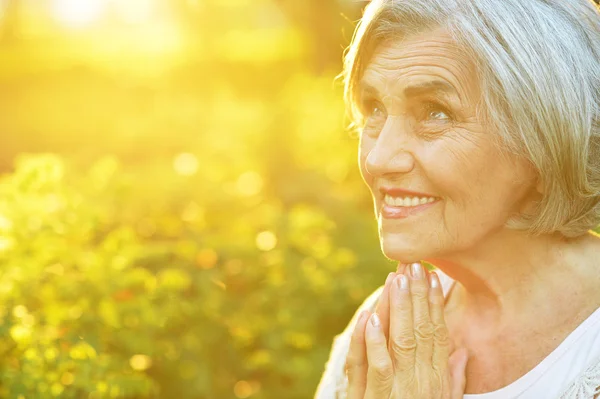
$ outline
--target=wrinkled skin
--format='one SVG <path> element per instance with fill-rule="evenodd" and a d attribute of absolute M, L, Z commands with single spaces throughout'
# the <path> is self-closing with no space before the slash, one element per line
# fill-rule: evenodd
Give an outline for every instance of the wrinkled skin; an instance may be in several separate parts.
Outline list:
<path fill-rule="evenodd" d="M 431 398 L 462 399 L 465 387 L 465 368 L 467 361 L 467 352 L 463 349 L 457 350 L 450 356 L 450 342 L 447 329 L 444 322 L 444 299 L 437 275 L 434 273 L 428 274 L 420 264 L 416 262 L 419 271 L 415 272 L 411 264 L 403 273 L 389 273 L 376 314 L 371 315 L 366 311 L 361 314 L 354 331 L 346 364 L 346 370 L 349 380 L 348 399 L 376 399 L 387 398 L 420 399 Z M 388 315 L 390 317 L 377 317 L 379 323 L 373 321 L 377 314 Z"/>
<path fill-rule="evenodd" d="M 495 134 L 477 115 L 477 104 L 481 94 L 474 67 L 445 34 L 439 31 L 380 45 L 366 67 L 361 83 L 361 109 L 366 121 L 361 137 L 359 159 L 363 179 L 372 192 L 383 252 L 388 258 L 407 263 L 427 259 L 443 258 L 469 249 L 505 228 L 506 221 L 513 215 L 526 209 L 537 194 L 537 175 L 527 161 L 499 151 Z M 441 288 L 430 283 L 438 278 L 424 273 L 419 276 L 403 268 L 389 276 L 377 310 L 378 318 L 365 312 L 356 323 L 346 367 L 349 380 L 348 399 L 462 399 L 466 384 L 465 370 L 469 356 L 464 348 L 453 351 L 444 317 L 444 300 Z M 404 218 L 386 218 L 381 211 L 384 201 L 383 187 L 393 187 L 418 192 L 437 199 L 432 207 Z M 397 284 L 403 277 L 407 288 L 401 289 Z"/>
<path fill-rule="evenodd" d="M 378 48 L 365 70 L 361 84 L 365 89 L 361 97 L 361 108 L 366 120 L 360 143 L 359 160 L 362 175 L 373 196 L 383 253 L 389 258 L 407 263 L 450 254 L 468 249 L 503 227 L 510 216 L 526 208 L 535 192 L 537 174 L 526 160 L 501 153 L 496 142 L 497 133 L 478 118 L 476 110 L 481 93 L 474 67 L 445 34 L 434 32 L 399 42 L 384 44 Z M 380 190 L 383 186 L 391 186 L 427 194 L 440 200 L 431 210 L 403 219 L 385 219 L 381 214 L 383 196 Z"/>

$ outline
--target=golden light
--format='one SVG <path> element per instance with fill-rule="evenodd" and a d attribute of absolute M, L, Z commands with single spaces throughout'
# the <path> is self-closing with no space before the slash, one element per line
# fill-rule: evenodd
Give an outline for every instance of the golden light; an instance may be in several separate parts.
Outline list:
<path fill-rule="evenodd" d="M 156 0 L 113 0 L 112 5 L 121 20 L 126 23 L 131 24 L 141 24 L 150 22 L 155 15 L 156 11 Z"/>
<path fill-rule="evenodd" d="M 243 196 L 252 196 L 258 194 L 261 190 L 263 186 L 263 179 L 257 172 L 249 171 L 242 174 L 238 179 L 236 183 L 236 188 L 239 194 Z"/>
<path fill-rule="evenodd" d="M 106 8 L 106 0 L 53 0 L 53 12 L 56 18 L 62 23 L 68 26 L 75 27 L 84 27 L 92 24 L 101 18 Z"/>
<path fill-rule="evenodd" d="M 194 154 L 186 153 L 182 153 L 177 155 L 174 159 L 173 164 L 174 170 L 179 174 L 183 176 L 193 176 L 198 171 L 199 165 L 198 160 Z"/>

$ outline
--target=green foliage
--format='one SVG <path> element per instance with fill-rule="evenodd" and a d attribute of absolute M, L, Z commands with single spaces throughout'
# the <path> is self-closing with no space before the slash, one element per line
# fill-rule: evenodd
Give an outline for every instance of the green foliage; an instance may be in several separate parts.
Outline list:
<path fill-rule="evenodd" d="M 394 267 L 380 253 L 371 202 L 356 168 L 356 141 L 345 131 L 341 88 L 332 84 L 341 67 L 342 49 L 364 4 L 352 1 L 316 0 L 177 0 L 161 2 L 166 7 L 157 20 L 172 23 L 182 36 L 178 54 L 144 52 L 165 37 L 153 22 L 145 27 L 155 36 L 127 35 L 131 27 L 115 30 L 112 23 L 86 31 L 61 30 L 47 20 L 41 25 L 42 5 L 12 0 L 0 20 L 1 131 L 9 133 L 0 150 L 0 216 L 0 398 L 255 399 L 304 399 L 312 397 L 335 335 L 341 332 L 358 306 Z"/>
<path fill-rule="evenodd" d="M 341 66 L 343 34 L 349 39 L 353 20 L 359 13 L 360 3 L 320 0 L 163 1 L 173 12 L 158 15 L 176 26 L 181 38 L 180 54 L 145 54 L 158 37 L 128 36 L 131 29 L 115 30 L 112 24 L 75 32 L 33 19 L 44 15 L 41 7 L 20 2 L 9 2 L 22 11 L 5 15 L 0 51 L 5 61 L 0 68 L 2 131 L 10 133 L 0 150 L 0 259 L 0 398 L 59 398 L 303 399 L 313 396 L 334 336 L 342 331 L 359 303 L 380 284 L 391 265 L 380 255 L 370 199 L 356 169 L 356 141 L 345 131 L 341 89 L 333 81 Z"/>
<path fill-rule="evenodd" d="M 311 397 L 322 370 L 333 336 L 339 332 L 359 303 L 379 282 L 385 265 L 378 252 L 373 222 L 363 206 L 365 198 L 348 196 L 348 190 L 360 184 L 355 173 L 339 173 L 340 165 L 331 168 L 330 175 L 315 175 L 315 168 L 328 169 L 316 161 L 335 164 L 340 160 L 320 157 L 323 137 L 317 134 L 311 139 L 303 136 L 316 152 L 305 172 L 277 187 L 276 179 L 261 181 L 257 172 L 243 172 L 234 180 L 210 181 L 199 171 L 195 176 L 179 177 L 168 163 L 158 161 L 142 169 L 127 168 L 116 159 L 108 156 L 84 170 L 54 155 L 21 156 L 14 172 L 0 180 L 0 334 L 2 397 L 122 398 L 234 398 Z M 300 200 L 295 200 L 295 186 L 307 191 Z M 348 151 L 356 143 L 347 140 Z M 306 190 L 308 182 L 316 191 Z"/>

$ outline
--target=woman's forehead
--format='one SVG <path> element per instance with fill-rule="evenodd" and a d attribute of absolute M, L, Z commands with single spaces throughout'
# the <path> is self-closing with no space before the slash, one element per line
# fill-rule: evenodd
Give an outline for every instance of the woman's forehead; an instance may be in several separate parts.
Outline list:
<path fill-rule="evenodd" d="M 478 90 L 477 79 L 473 62 L 465 54 L 454 42 L 444 35 L 429 33 L 401 40 L 385 42 L 378 46 L 366 66 L 359 85 L 362 90 L 388 91 L 401 92 L 405 94 L 415 94 L 427 91 L 443 94 L 451 94 L 455 93 L 462 97 L 476 94 Z"/>

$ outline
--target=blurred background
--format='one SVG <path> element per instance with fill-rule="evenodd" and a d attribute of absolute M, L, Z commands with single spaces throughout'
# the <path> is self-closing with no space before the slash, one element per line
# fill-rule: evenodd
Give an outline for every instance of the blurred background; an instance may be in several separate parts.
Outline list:
<path fill-rule="evenodd" d="M 370 199 L 357 171 L 357 141 L 346 128 L 341 85 L 335 78 L 341 70 L 342 55 L 365 3 L 349 0 L 0 0 L 0 398 L 176 398 L 213 399 L 248 398 L 312 398 L 335 335 L 341 332 L 355 310 L 395 266 L 380 255 Z"/>

